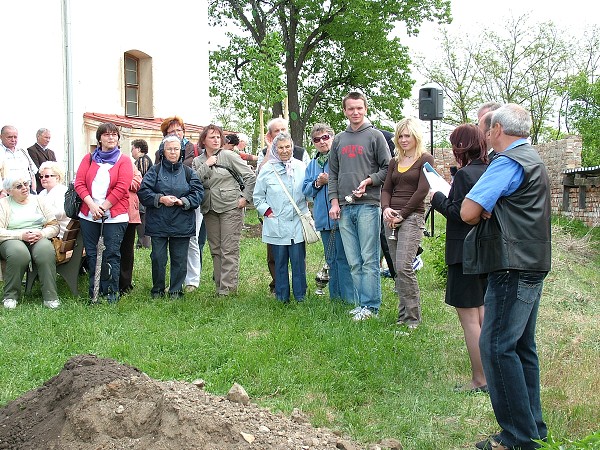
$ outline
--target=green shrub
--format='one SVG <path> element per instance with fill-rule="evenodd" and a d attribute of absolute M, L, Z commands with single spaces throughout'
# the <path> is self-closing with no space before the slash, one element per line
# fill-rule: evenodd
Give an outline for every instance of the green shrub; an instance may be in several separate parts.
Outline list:
<path fill-rule="evenodd" d="M 445 262 L 445 248 L 446 234 L 445 233 L 438 234 L 433 237 L 430 237 L 423 240 L 423 246 L 427 253 L 427 262 L 433 266 L 436 276 L 439 277 L 441 283 L 445 284 L 447 278 L 448 268 Z"/>
<path fill-rule="evenodd" d="M 550 433 L 546 442 L 541 441 L 537 441 L 543 449 L 556 450 L 593 450 L 600 449 L 600 431 L 598 431 L 583 438 L 583 439 L 577 441 L 563 440 L 565 441 L 555 440 Z"/>

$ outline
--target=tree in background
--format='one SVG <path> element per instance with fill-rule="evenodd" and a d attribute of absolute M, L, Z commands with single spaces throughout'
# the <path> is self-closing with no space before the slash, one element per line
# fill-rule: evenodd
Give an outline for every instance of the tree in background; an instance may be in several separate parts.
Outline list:
<path fill-rule="evenodd" d="M 565 86 L 566 99 L 564 110 L 568 130 L 580 134 L 582 138 L 582 166 L 593 166 L 600 165 L 600 79 L 598 75 L 600 68 L 600 29 L 596 27 L 585 33 L 583 44 L 577 55 L 577 73 L 569 79 Z"/>
<path fill-rule="evenodd" d="M 476 37 L 463 34 L 459 37 L 442 32 L 440 45 L 443 58 L 424 59 L 418 67 L 430 80 L 439 84 L 444 88 L 448 106 L 444 121 L 451 124 L 465 123 L 475 116 L 478 105 L 486 101 L 512 102 L 521 104 L 531 111 L 533 120 L 531 137 L 532 143 L 537 144 L 542 131 L 546 133 L 548 121 L 556 118 L 560 102 L 561 89 L 567 77 L 571 59 L 571 44 L 552 22 L 532 24 L 528 15 L 506 19 L 506 26 L 502 29 L 488 30 Z"/>
<path fill-rule="evenodd" d="M 341 98 L 350 90 L 359 89 L 369 98 L 370 116 L 399 120 L 404 99 L 410 98 L 413 81 L 410 77 L 408 49 L 389 34 L 396 24 L 404 23 L 409 34 L 417 34 L 419 25 L 424 21 L 448 22 L 450 15 L 450 2 L 446 0 L 397 1 L 387 0 L 297 0 L 273 0 L 259 1 L 215 0 L 209 3 L 209 15 L 213 26 L 225 26 L 234 31 L 228 32 L 229 45 L 211 53 L 210 60 L 212 88 L 211 95 L 233 103 L 237 110 L 257 119 L 259 108 L 280 104 L 286 97 L 293 140 L 301 145 L 307 128 L 314 122 L 327 121 L 339 132 L 345 123 L 341 108 Z M 272 113 L 276 116 L 282 113 L 282 106 L 275 106 Z"/>
<path fill-rule="evenodd" d="M 590 81 L 586 72 L 582 72 L 573 78 L 569 84 L 568 92 L 570 99 L 570 105 L 568 114 L 571 124 L 582 137 L 582 166 L 593 166 L 600 165 L 600 80 Z"/>
<path fill-rule="evenodd" d="M 453 125 L 457 125 L 470 122 L 469 115 L 485 101 L 479 96 L 481 81 L 479 77 L 479 69 L 477 62 L 479 57 L 480 45 L 478 41 L 456 36 L 450 36 L 446 29 L 442 29 L 439 41 L 441 53 L 435 60 L 426 60 L 422 57 L 417 65 L 419 71 L 427 79 L 436 82 L 444 90 L 445 100 L 444 122 Z"/>

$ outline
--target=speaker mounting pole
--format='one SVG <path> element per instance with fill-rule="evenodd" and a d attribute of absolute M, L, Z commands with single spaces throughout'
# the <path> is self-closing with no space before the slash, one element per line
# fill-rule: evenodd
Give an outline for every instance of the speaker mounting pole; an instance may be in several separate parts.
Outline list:
<path fill-rule="evenodd" d="M 422 87 L 419 92 L 419 120 L 429 120 L 430 124 L 430 151 L 432 156 L 434 156 L 434 132 L 433 121 L 443 119 L 443 91 L 436 85 L 429 84 Z M 430 236 L 434 237 L 434 215 L 433 210 L 432 208 L 427 212 L 431 215 L 430 219 L 431 229 Z"/>

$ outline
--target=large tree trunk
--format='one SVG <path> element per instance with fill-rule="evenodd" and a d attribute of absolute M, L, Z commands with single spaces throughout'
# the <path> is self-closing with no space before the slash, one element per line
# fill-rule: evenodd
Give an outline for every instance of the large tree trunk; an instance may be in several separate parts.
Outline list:
<path fill-rule="evenodd" d="M 298 91 L 298 81 L 296 72 L 287 72 L 287 85 L 288 103 L 289 117 L 290 131 L 293 141 L 296 145 L 303 146 L 304 130 L 307 122 L 304 120 L 300 110 Z"/>
<path fill-rule="evenodd" d="M 284 117 L 283 107 L 282 102 L 275 102 L 272 107 L 272 118 Z"/>

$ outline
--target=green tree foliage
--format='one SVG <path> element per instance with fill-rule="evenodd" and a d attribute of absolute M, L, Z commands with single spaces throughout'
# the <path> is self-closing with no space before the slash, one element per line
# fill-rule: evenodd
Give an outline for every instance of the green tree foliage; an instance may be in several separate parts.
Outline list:
<path fill-rule="evenodd" d="M 476 40 L 470 40 L 457 36 L 451 36 L 446 29 L 442 29 L 439 41 L 441 53 L 435 60 L 429 60 L 421 59 L 417 66 L 419 71 L 429 80 L 436 82 L 444 90 L 445 100 L 444 122 L 453 125 L 457 125 L 470 122 L 469 114 L 478 108 L 479 104 L 484 102 L 479 95 L 480 80 L 478 76 L 478 67 L 476 62 L 478 58 L 480 45 Z"/>
<path fill-rule="evenodd" d="M 571 123 L 581 136 L 583 145 L 582 156 L 582 166 L 593 166 L 600 165 L 600 79 L 593 82 L 588 81 L 588 74 L 582 72 L 571 80 L 568 91 L 570 99 L 569 115 Z"/>
<path fill-rule="evenodd" d="M 265 0 L 261 1 L 213 0 L 208 7 L 212 26 L 227 26 L 230 44 L 210 54 L 211 79 L 211 95 L 220 97 L 221 102 L 232 102 L 238 111 L 257 118 L 260 106 L 269 107 L 287 98 L 292 136 L 297 143 L 302 143 L 305 132 L 316 121 L 327 121 L 339 132 L 344 124 L 340 100 L 349 90 L 359 89 L 369 97 L 370 117 L 400 118 L 404 99 L 409 97 L 413 81 L 410 77 L 408 49 L 397 39 L 388 36 L 397 23 L 404 23 L 409 34 L 416 34 L 422 21 L 436 20 L 442 23 L 449 20 L 450 4 L 448 0 L 395 1 L 389 0 Z M 279 115 L 276 108 L 272 115 Z"/>
<path fill-rule="evenodd" d="M 565 93 L 564 110 L 566 118 L 567 129 L 571 132 L 575 132 L 581 135 L 583 147 L 582 152 L 582 166 L 593 166 L 600 165 L 600 80 L 598 76 L 600 69 L 600 28 L 594 27 L 586 32 L 582 43 L 575 59 L 577 73 L 569 79 L 564 88 Z"/>

